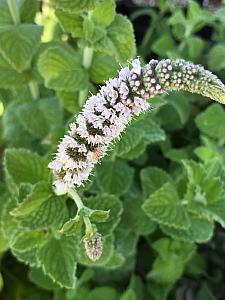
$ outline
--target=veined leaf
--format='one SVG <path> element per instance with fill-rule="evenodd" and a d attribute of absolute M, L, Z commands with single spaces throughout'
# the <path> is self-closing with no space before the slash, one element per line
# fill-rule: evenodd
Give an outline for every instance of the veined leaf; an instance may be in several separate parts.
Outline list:
<path fill-rule="evenodd" d="M 160 189 L 156 191 L 147 198 L 142 206 L 145 212 L 152 220 L 157 222 L 157 223 L 166 225 L 175 228 L 182 228 L 184 229 L 189 227 L 190 225 L 186 209 L 182 204 L 178 196 L 174 186 L 168 182 L 163 185 Z"/>
<path fill-rule="evenodd" d="M 51 89 L 60 90 L 65 90 L 71 92 L 85 88 L 87 84 L 87 75 L 85 70 L 82 66 L 80 57 L 77 52 L 68 46 L 62 45 L 57 46 L 48 48 L 41 54 L 38 63 L 38 68 L 45 81 L 45 86 Z"/>
<path fill-rule="evenodd" d="M 102 1 L 97 3 L 94 10 L 93 11 L 91 17 L 94 22 L 99 25 L 103 27 L 105 27 L 111 24 L 116 14 L 115 8 L 116 8 L 114 0 L 104 0 Z"/>
<path fill-rule="evenodd" d="M 163 186 L 166 182 L 171 182 L 172 184 L 172 180 L 168 173 L 161 169 L 156 167 L 148 167 L 141 170 L 141 180 L 144 193 L 144 198 L 146 198 Z"/>
<path fill-rule="evenodd" d="M 45 274 L 51 277 L 52 280 L 57 283 L 62 287 L 70 288 L 74 288 L 76 280 L 75 274 L 76 268 L 76 261 L 75 254 L 76 240 L 72 237 L 61 237 L 61 239 L 57 239 L 53 238 L 48 241 L 38 252 L 38 259 Z"/>
<path fill-rule="evenodd" d="M 52 191 L 48 183 L 42 182 L 38 182 L 34 187 L 31 193 L 25 198 L 23 202 L 19 203 L 19 204 L 11 213 L 13 216 L 18 217 L 22 216 L 23 217 L 31 213 L 40 206 L 52 196 Z"/>
<path fill-rule="evenodd" d="M 97 167 L 97 182 L 102 191 L 106 193 L 111 194 L 120 195 L 126 192 L 129 188 L 132 182 L 134 171 L 133 173 L 133 168 L 131 167 L 125 162 L 121 160 L 117 160 L 113 161 L 104 161 L 101 165 Z"/>
<path fill-rule="evenodd" d="M 50 4 L 54 7 L 59 8 L 66 11 L 73 12 L 90 10 L 94 8 L 96 1 L 94 0 L 49 0 Z"/>
<path fill-rule="evenodd" d="M 1 39 L 0 48 L 0 52 L 5 59 L 16 71 L 21 72 L 29 68 L 30 66 L 31 60 L 39 45 L 42 32 L 42 28 L 36 25 L 28 24 L 22 24 L 18 25 L 6 25 L 0 27 L 0 41 Z"/>
<path fill-rule="evenodd" d="M 41 157 L 38 154 L 25 149 L 16 149 L 10 148 L 12 149 L 6 149 L 4 157 L 4 165 L 5 171 L 13 180 L 17 184 L 25 182 L 29 183 L 34 184 L 42 180 L 48 181 L 49 175 L 49 171 L 47 167 L 47 162 Z"/>
<path fill-rule="evenodd" d="M 24 231 L 18 234 L 13 240 L 11 244 L 11 248 L 15 249 L 16 251 L 23 252 L 29 251 L 30 249 L 37 248 L 41 246 L 48 241 L 48 235 L 46 232 L 42 231 L 34 230 L 31 231 Z"/>
<path fill-rule="evenodd" d="M 94 210 L 108 210 L 109 212 L 109 217 L 103 222 L 97 224 L 98 231 L 104 236 L 111 234 L 118 224 L 119 223 L 123 208 L 121 203 L 119 199 L 116 197 L 112 195 L 108 195 L 104 194 L 105 195 L 101 195 L 94 197 L 90 197 L 85 201 L 85 205 L 89 208 L 93 209 Z"/>

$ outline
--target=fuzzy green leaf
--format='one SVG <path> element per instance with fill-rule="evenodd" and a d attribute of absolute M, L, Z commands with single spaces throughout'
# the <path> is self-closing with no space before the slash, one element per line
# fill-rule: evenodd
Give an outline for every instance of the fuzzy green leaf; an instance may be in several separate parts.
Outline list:
<path fill-rule="evenodd" d="M 206 134 L 211 137 L 217 139 L 224 139 L 225 137 L 224 127 L 223 125 L 225 121 L 225 114 L 224 110 L 221 105 L 217 104 L 211 104 L 205 111 L 198 115 L 196 119 L 196 123 L 199 129 L 205 134 Z"/>
<path fill-rule="evenodd" d="M 119 68 L 119 65 L 113 57 L 108 55 L 105 55 L 99 52 L 98 52 L 94 54 L 92 64 L 90 70 L 90 72 L 91 80 L 96 83 L 103 83 L 110 78 L 111 78 L 115 77 Z"/>
<path fill-rule="evenodd" d="M 12 215 L 16 217 L 23 216 L 27 215 L 31 213 L 43 203 L 49 199 L 52 195 L 52 191 L 48 183 L 42 182 L 38 182 L 40 183 L 35 184 L 33 189 L 31 193 L 24 199 L 24 201 L 19 204 L 11 213 Z"/>
<path fill-rule="evenodd" d="M 153 220 L 160 224 L 163 224 L 171 227 L 178 228 L 182 228 L 184 229 L 190 227 L 188 216 L 185 208 L 182 204 L 178 197 L 176 190 L 172 184 L 168 182 L 164 184 L 161 188 L 156 191 L 147 198 L 142 206 L 146 214 Z"/>
<path fill-rule="evenodd" d="M 54 47 L 50 47 L 41 54 L 38 63 L 38 67 L 40 72 L 44 79 L 46 87 L 57 90 L 65 90 L 71 92 L 81 89 L 85 88 L 87 84 L 87 75 L 85 70 L 81 65 L 81 61 L 79 56 L 77 52 L 68 46 L 62 44 Z"/>
<path fill-rule="evenodd" d="M 53 7 L 62 9 L 63 10 L 71 12 L 84 11 L 93 9 L 96 1 L 94 0 L 49 0 L 50 3 Z"/>
<path fill-rule="evenodd" d="M 4 163 L 5 171 L 12 179 L 16 184 L 19 184 L 25 182 L 29 183 L 34 184 L 42 180 L 48 180 L 49 176 L 49 172 L 46 161 L 36 153 L 23 149 L 12 149 L 14 148 L 5 150 Z"/>
<path fill-rule="evenodd" d="M 196 215 L 190 215 L 189 213 L 190 222 L 190 226 L 188 229 L 184 230 L 170 227 L 165 225 L 161 226 L 162 231 L 167 234 L 176 239 L 181 240 L 187 242 L 194 242 L 201 243 L 206 242 L 210 240 L 213 234 L 214 226 L 213 222 L 203 218 Z"/>
<path fill-rule="evenodd" d="M 20 25 L 7 25 L 0 27 L 0 41 L 1 39 L 0 48 L 0 52 L 5 59 L 16 71 L 21 72 L 29 68 L 31 63 L 31 60 L 37 49 L 39 45 L 42 32 L 42 28 L 38 26 L 30 24 L 22 24 Z"/>
<path fill-rule="evenodd" d="M 116 14 L 115 8 L 116 8 L 114 0 L 104 0 L 102 1 L 97 3 L 95 8 L 92 13 L 91 17 L 94 22 L 99 25 L 103 27 L 106 27 L 111 24 Z"/>
<path fill-rule="evenodd" d="M 69 236 L 75 235 L 79 233 L 80 233 L 81 228 L 83 223 L 83 221 L 81 217 L 77 215 L 75 218 L 71 219 L 65 223 L 64 223 L 62 228 L 60 229 L 60 233 L 64 235 Z"/>
<path fill-rule="evenodd" d="M 61 287 L 74 288 L 76 280 L 75 276 L 76 266 L 75 252 L 76 242 L 73 237 L 63 237 L 60 239 L 55 239 L 53 238 L 46 243 L 38 252 L 38 259 L 45 274 L 51 277 L 53 281 L 58 283 Z"/>
<path fill-rule="evenodd" d="M 112 22 L 107 29 L 107 34 L 109 39 L 112 44 L 114 54 L 118 62 L 122 63 L 126 63 L 129 59 L 133 58 L 135 54 L 135 41 L 134 34 L 132 26 L 130 22 L 126 17 L 119 14 L 117 14 Z"/>
<path fill-rule="evenodd" d="M 106 161 L 101 164 L 97 169 L 97 182 L 102 191 L 106 193 L 111 194 L 120 195 L 126 192 L 129 188 L 132 182 L 134 173 L 133 168 L 132 168 L 125 162 L 121 160 L 117 160 L 115 161 Z"/>
<path fill-rule="evenodd" d="M 68 211 L 66 206 L 65 199 L 61 197 L 52 196 L 38 207 L 30 214 L 23 217 L 21 221 L 22 225 L 28 228 L 33 229 L 40 229 L 45 228 L 49 226 L 53 227 L 57 229 L 61 228 L 66 219 L 68 219 Z"/>
<path fill-rule="evenodd" d="M 58 9 L 55 12 L 55 13 L 60 25 L 65 32 L 67 32 L 71 33 L 73 37 L 82 37 L 83 35 L 83 17 L 77 14 L 62 10 Z"/>
<path fill-rule="evenodd" d="M 0 71 L 1 69 L 0 76 L 0 88 L 12 88 L 12 86 L 18 86 L 27 83 L 31 77 L 31 75 L 29 71 L 26 71 L 22 73 L 17 72 L 0 54 Z"/>
<path fill-rule="evenodd" d="M 144 198 L 146 198 L 163 186 L 166 182 L 172 182 L 172 181 L 169 175 L 163 170 L 159 168 L 155 167 L 148 167 L 141 170 L 141 180 L 144 193 Z"/>
<path fill-rule="evenodd" d="M 17 251 L 24 252 L 28 251 L 28 250 L 42 246 L 43 244 L 47 242 L 48 238 L 48 235 L 45 233 L 47 232 L 34 230 L 32 231 L 24 231 L 18 234 L 11 244 L 11 247 Z"/>
<path fill-rule="evenodd" d="M 89 208 L 100 211 L 104 210 L 108 210 L 109 212 L 109 217 L 103 222 L 97 224 L 98 231 L 104 236 L 111 234 L 118 224 L 119 223 L 122 212 L 122 205 L 118 198 L 114 196 L 110 195 L 99 195 L 99 196 L 87 198 L 85 205 Z"/>

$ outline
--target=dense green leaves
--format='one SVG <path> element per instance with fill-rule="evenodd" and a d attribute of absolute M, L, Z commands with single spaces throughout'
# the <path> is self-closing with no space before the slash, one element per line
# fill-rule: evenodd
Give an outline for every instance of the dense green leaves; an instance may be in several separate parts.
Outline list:
<path fill-rule="evenodd" d="M 34 300 L 150 300 L 167 300 L 177 298 L 203 300 L 224 299 L 225 200 L 224 109 L 220 104 L 210 104 L 198 95 L 191 95 L 184 92 L 173 92 L 148 99 L 151 106 L 149 111 L 134 118 L 115 143 L 109 147 L 108 155 L 97 165 L 89 181 L 75 191 L 63 196 L 56 196 L 52 185 L 52 175 L 47 165 L 54 155 L 58 144 L 76 115 L 80 112 L 88 96 L 98 93 L 101 84 L 117 75 L 121 65 L 127 65 L 137 52 L 143 65 L 151 59 L 181 58 L 202 64 L 210 70 L 215 71 L 224 83 L 224 8 L 217 8 L 212 12 L 203 8 L 197 1 L 188 1 L 185 8 L 170 1 L 155 1 L 157 6 L 140 9 L 138 3 L 132 6 L 126 1 L 102 0 L 50 0 L 46 1 L 26 0 L 0 0 L 0 140 L 2 159 L 0 190 L 0 248 L 1 264 L 0 283 L 1 299 Z M 92 231 L 101 235 L 103 243 L 102 257 L 94 262 L 87 256 L 84 241 L 90 237 Z"/>

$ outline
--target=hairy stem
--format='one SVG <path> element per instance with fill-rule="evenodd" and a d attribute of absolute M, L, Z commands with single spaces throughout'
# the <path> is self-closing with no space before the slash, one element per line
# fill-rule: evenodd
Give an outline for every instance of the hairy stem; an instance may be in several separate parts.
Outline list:
<path fill-rule="evenodd" d="M 82 63 L 84 68 L 88 70 L 90 67 L 92 62 L 93 54 L 93 48 L 91 47 L 85 47 L 83 51 L 83 59 Z M 79 102 L 80 106 L 82 106 L 86 100 L 88 95 L 88 87 L 79 92 Z"/>
<path fill-rule="evenodd" d="M 7 2 L 9 9 L 10 13 L 14 23 L 18 25 L 20 22 L 20 17 L 18 7 L 18 3 L 17 5 L 16 0 L 7 0 Z"/>
<path fill-rule="evenodd" d="M 69 189 L 68 191 L 68 195 L 73 199 L 79 211 L 85 207 L 80 197 L 77 192 L 73 189 Z M 85 232 L 86 236 L 92 236 L 94 233 L 93 227 L 90 221 L 89 217 L 88 217 L 84 215 L 83 218 L 85 225 L 86 229 Z"/>
<path fill-rule="evenodd" d="M 39 89 L 39 87 L 36 81 L 33 80 L 29 82 L 29 87 L 31 95 L 33 100 L 36 100 L 40 98 Z"/>

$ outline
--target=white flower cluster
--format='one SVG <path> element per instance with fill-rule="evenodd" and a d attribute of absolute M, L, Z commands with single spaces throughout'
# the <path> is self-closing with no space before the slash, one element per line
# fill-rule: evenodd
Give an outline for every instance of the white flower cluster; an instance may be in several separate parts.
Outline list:
<path fill-rule="evenodd" d="M 202 94 L 210 97 L 215 100 L 225 103 L 225 90 L 221 81 L 214 75 L 210 72 L 205 70 L 202 66 L 181 60 L 170 61 L 169 59 L 160 61 L 152 60 L 142 68 L 139 59 L 134 59 L 131 64 L 131 68 L 126 67 L 121 69 L 117 78 L 108 80 L 97 95 L 91 96 L 87 101 L 82 111 L 77 117 L 75 122 L 70 125 L 70 130 L 64 137 L 58 147 L 58 151 L 55 158 L 49 165 L 53 172 L 54 178 L 54 185 L 58 194 L 66 193 L 69 189 L 80 185 L 86 181 L 94 166 L 106 152 L 112 141 L 119 137 L 121 133 L 129 123 L 134 115 L 138 115 L 142 112 L 148 110 L 150 106 L 146 100 L 158 94 L 172 90 L 186 90 Z"/>

